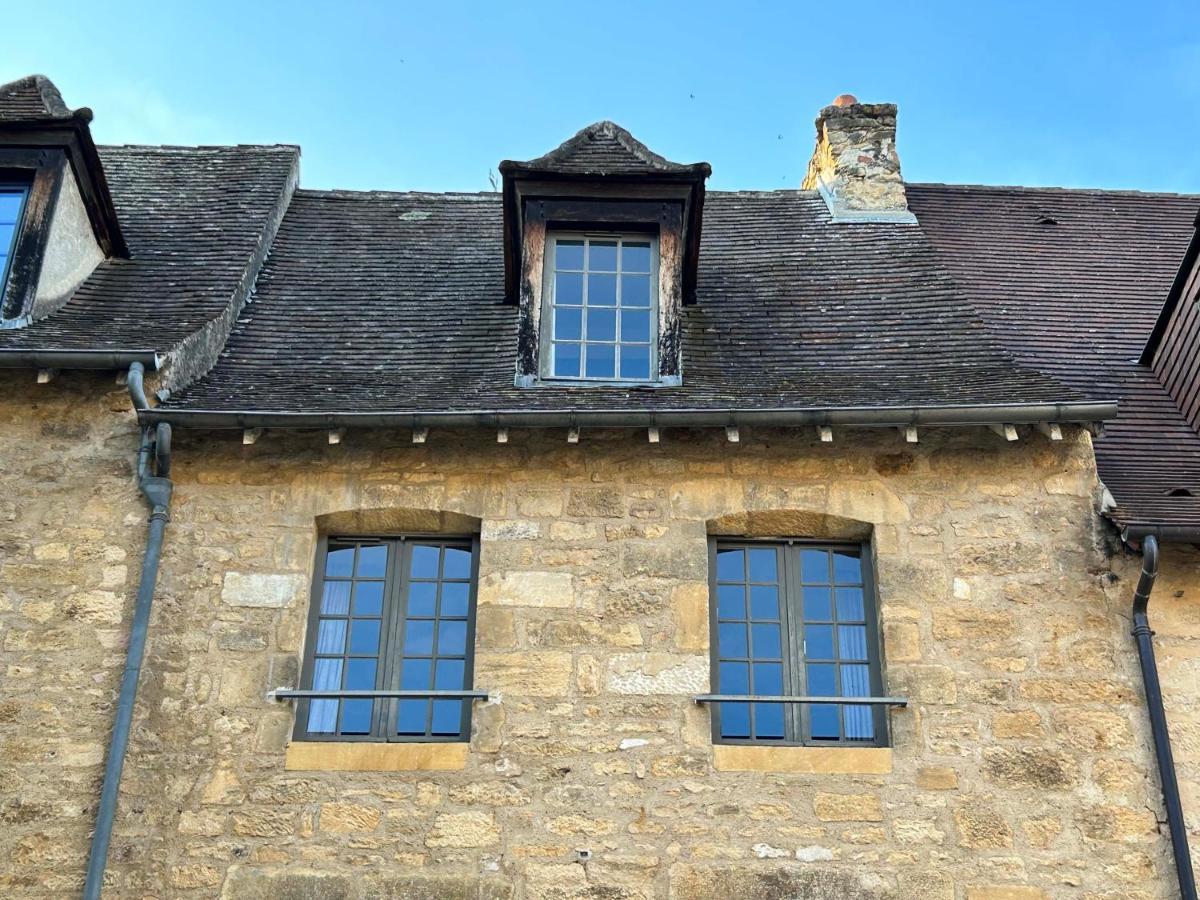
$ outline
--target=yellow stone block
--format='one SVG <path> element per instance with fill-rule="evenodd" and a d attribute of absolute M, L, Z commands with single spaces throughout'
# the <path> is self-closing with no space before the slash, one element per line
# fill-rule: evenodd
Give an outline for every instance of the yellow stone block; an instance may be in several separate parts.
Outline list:
<path fill-rule="evenodd" d="M 805 774 L 891 774 L 893 765 L 892 748 L 798 747 L 775 747 L 725 744 L 713 746 L 714 768 L 718 771 L 751 771 Z"/>
<path fill-rule="evenodd" d="M 440 771 L 461 770 L 465 767 L 470 745 L 461 742 L 425 743 L 293 742 L 286 750 L 285 769 L 293 771 L 410 771 L 417 770 Z"/>

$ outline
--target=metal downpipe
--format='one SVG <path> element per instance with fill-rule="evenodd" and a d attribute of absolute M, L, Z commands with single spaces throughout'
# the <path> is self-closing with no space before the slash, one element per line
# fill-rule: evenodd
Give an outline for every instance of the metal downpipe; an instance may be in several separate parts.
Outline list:
<path fill-rule="evenodd" d="M 1148 623 L 1147 607 L 1158 572 L 1158 542 L 1154 535 L 1146 535 L 1143 544 L 1143 567 L 1132 603 L 1133 635 L 1137 642 L 1139 657 L 1156 756 L 1180 893 L 1183 900 L 1196 900 L 1197 894 L 1188 841 L 1152 639 L 1153 633 Z"/>
<path fill-rule="evenodd" d="M 89 857 L 84 892 L 84 900 L 98 900 L 101 894 L 123 767 L 127 750 L 153 598 L 155 589 L 173 485 L 169 478 L 171 427 L 164 423 L 153 429 L 148 427 L 143 429 L 137 460 L 138 485 L 151 508 L 148 535 L 114 724 L 107 756 L 103 783 Z M 142 381 L 143 365 L 135 361 L 129 369 L 129 393 L 136 409 L 144 409 L 146 402 Z"/>

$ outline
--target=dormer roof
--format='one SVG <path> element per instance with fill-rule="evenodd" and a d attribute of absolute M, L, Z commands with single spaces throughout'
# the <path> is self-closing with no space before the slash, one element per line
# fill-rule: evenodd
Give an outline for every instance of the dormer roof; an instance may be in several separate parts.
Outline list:
<path fill-rule="evenodd" d="M 0 121 L 67 119 L 72 116 L 72 111 L 67 107 L 55 85 L 43 75 L 33 74 L 0 86 Z"/>
<path fill-rule="evenodd" d="M 628 178 L 633 177 L 678 176 L 706 178 L 712 172 L 708 163 L 681 164 L 673 162 L 653 152 L 625 129 L 611 121 L 603 120 L 587 126 L 549 153 L 529 161 L 502 161 L 500 171 L 505 174 L 522 174 Z"/>

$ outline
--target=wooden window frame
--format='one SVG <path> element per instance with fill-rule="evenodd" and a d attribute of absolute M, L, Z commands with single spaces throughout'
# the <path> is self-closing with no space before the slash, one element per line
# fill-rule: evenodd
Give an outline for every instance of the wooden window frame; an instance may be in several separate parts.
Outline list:
<path fill-rule="evenodd" d="M 404 639 L 413 546 L 434 544 L 469 550 L 471 556 L 463 682 L 462 690 L 471 690 L 473 682 L 480 540 L 478 536 L 420 534 L 365 536 L 335 535 L 322 537 L 318 540 L 300 683 L 303 689 L 311 689 L 315 669 L 317 634 L 326 577 L 326 564 L 330 542 L 372 546 L 384 545 L 389 547 L 385 577 L 380 640 L 375 689 L 399 689 L 402 668 Z M 460 730 L 456 735 L 431 734 L 429 721 L 424 735 L 394 733 L 397 700 L 383 698 L 374 700 L 371 732 L 367 734 L 342 734 L 335 732 L 309 732 L 307 728 L 311 700 L 297 700 L 293 741 L 385 743 L 466 743 L 470 741 L 472 704 L 470 698 L 459 701 L 462 707 Z M 435 629 L 434 643 L 432 660 L 437 658 Z M 433 621 L 442 621 L 439 614 Z"/>
<path fill-rule="evenodd" d="M 861 567 L 870 696 L 882 696 L 885 679 L 872 548 L 869 542 L 826 541 L 814 539 L 713 537 L 709 540 L 710 634 L 711 685 L 714 693 L 734 693 L 721 688 L 719 680 L 720 651 L 718 623 L 717 550 L 751 548 L 767 546 L 779 548 L 783 570 L 779 574 L 781 636 L 782 640 L 784 695 L 807 696 L 802 582 L 800 572 L 800 549 L 811 548 L 832 552 L 851 550 L 858 553 Z M 712 739 L 714 744 L 795 747 L 890 747 L 886 706 L 869 705 L 874 735 L 872 739 L 850 739 L 843 735 L 836 739 L 814 739 L 811 735 L 811 703 L 784 704 L 784 737 L 780 739 L 724 737 L 721 732 L 722 702 L 711 704 Z M 837 604 L 832 590 L 830 604 Z M 841 719 L 840 731 L 846 727 Z M 836 605 L 833 612 L 836 622 Z"/>
<path fill-rule="evenodd" d="M 5 317 L 3 311 L 8 306 L 7 293 L 9 277 L 21 238 L 26 212 L 30 201 L 31 183 L 0 177 L 0 194 L 19 193 L 20 197 L 13 235 L 5 254 L 4 264 L 0 269 L 0 319 L 6 320 L 19 318 L 19 315 Z"/>
<path fill-rule="evenodd" d="M 660 312 L 659 297 L 659 239 L 656 233 L 621 230 L 588 230 L 554 229 L 547 232 L 543 269 L 543 326 L 540 332 L 540 379 L 544 382 L 560 384 L 635 386 L 653 385 L 660 382 L 658 341 Z M 585 291 L 580 308 L 584 322 L 580 342 L 581 352 L 581 374 L 577 376 L 554 375 L 554 324 L 557 311 L 556 293 L 557 285 L 557 246 L 559 241 L 615 241 L 621 244 L 627 241 L 650 244 L 649 299 L 648 313 L 650 322 L 648 378 L 642 379 L 620 378 L 620 339 L 613 342 L 618 348 L 615 356 L 614 377 L 590 377 L 586 375 L 586 312 L 590 308 L 587 304 L 586 285 L 591 272 L 585 262 L 584 275 Z M 616 310 L 619 334 L 620 310 L 628 308 L 620 305 L 619 294 L 617 305 L 603 308 Z M 621 271 L 618 262 L 617 277 L 619 292 Z"/>

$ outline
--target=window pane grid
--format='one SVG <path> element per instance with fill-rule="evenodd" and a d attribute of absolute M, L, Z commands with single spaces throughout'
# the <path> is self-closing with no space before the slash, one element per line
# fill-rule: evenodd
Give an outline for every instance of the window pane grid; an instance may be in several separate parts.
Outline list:
<path fill-rule="evenodd" d="M 330 540 L 324 555 L 311 623 L 305 681 L 313 690 L 462 690 L 470 687 L 470 656 L 473 643 L 472 604 L 475 550 L 469 541 L 400 539 L 380 541 Z M 373 740 L 463 740 L 469 731 L 470 699 L 315 699 L 303 702 L 298 714 L 297 737 L 314 739 Z"/>
<path fill-rule="evenodd" d="M 715 591 L 714 654 L 716 691 L 723 694 L 742 694 L 847 697 L 872 695 L 876 664 L 875 636 L 870 624 L 860 549 L 802 544 L 720 544 L 715 548 Z M 844 704 L 756 704 L 724 702 L 714 706 L 716 733 L 720 739 L 738 742 L 843 743 L 874 743 L 878 737 L 875 707 Z"/>
<path fill-rule="evenodd" d="M 550 372 L 554 377 L 587 380 L 651 380 L 653 327 L 651 302 L 651 241 L 646 238 L 579 238 L 555 238 L 553 297 L 551 317 Z"/>

